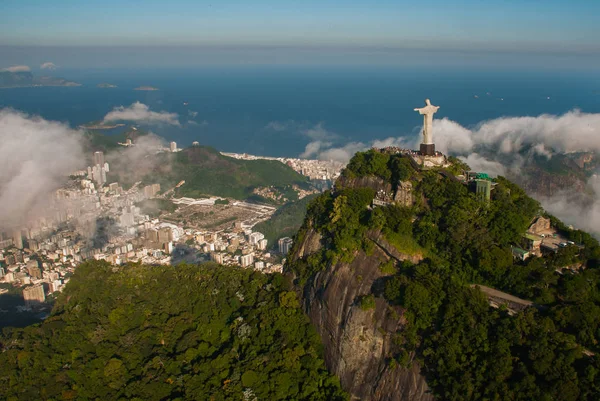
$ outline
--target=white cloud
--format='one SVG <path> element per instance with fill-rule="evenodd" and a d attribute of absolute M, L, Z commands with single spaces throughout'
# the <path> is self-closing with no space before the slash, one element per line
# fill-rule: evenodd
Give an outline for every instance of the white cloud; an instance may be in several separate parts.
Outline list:
<path fill-rule="evenodd" d="M 436 148 L 436 150 L 446 153 L 450 152 L 463 154 L 468 153 L 472 150 L 474 145 L 473 132 L 457 123 L 446 118 L 434 121 L 433 128 L 433 136 Z M 420 134 L 414 146 L 417 150 L 420 142 L 421 144 L 421 136 Z"/>
<path fill-rule="evenodd" d="M 315 141 L 330 140 L 338 138 L 340 136 L 333 132 L 328 130 L 324 128 L 324 123 L 320 122 L 319 123 L 309 128 L 302 131 L 302 134 Z"/>
<path fill-rule="evenodd" d="M 265 129 L 274 131 L 279 132 L 283 131 L 287 129 L 288 129 L 289 124 L 285 122 L 274 121 L 270 121 L 265 127 Z"/>
<path fill-rule="evenodd" d="M 13 66 L 5 68 L 1 70 L 0 71 L 17 72 L 27 72 L 31 71 L 30 67 L 25 65 L 15 65 L 17 66 Z"/>
<path fill-rule="evenodd" d="M 111 171 L 117 171 L 123 176 L 127 176 L 129 181 L 135 181 L 142 180 L 146 175 L 151 173 L 157 166 L 158 160 L 155 156 L 156 152 L 166 145 L 162 138 L 150 132 L 149 134 L 138 137 L 134 142 L 135 146 L 127 147 L 121 147 L 105 156 L 110 165 Z M 170 166 L 160 165 L 161 168 L 170 168 Z"/>
<path fill-rule="evenodd" d="M 116 107 L 104 117 L 103 122 L 118 121 L 133 121 L 148 124 L 154 124 L 159 123 L 180 126 L 177 113 L 171 113 L 164 111 L 158 112 L 150 111 L 149 106 L 146 105 L 138 101 L 127 107 L 122 106 Z"/>
<path fill-rule="evenodd" d="M 565 191 L 549 196 L 536 196 L 546 210 L 578 229 L 582 229 L 598 236 L 600 235 L 600 177 L 594 175 L 587 181 L 587 187 L 591 194 L 584 194 L 574 191 Z"/>
<path fill-rule="evenodd" d="M 356 152 L 364 150 L 368 148 L 364 143 L 360 142 L 351 142 L 342 147 L 326 149 L 320 152 L 317 159 L 324 160 L 330 160 L 342 162 L 347 162 Z"/>
<path fill-rule="evenodd" d="M 459 158 L 470 166 L 473 171 L 478 171 L 485 172 L 492 176 L 499 176 L 497 175 L 505 176 L 507 172 L 507 168 L 500 163 L 486 158 L 476 153 L 472 153 L 466 157 L 463 156 Z"/>
<path fill-rule="evenodd" d="M 381 148 L 390 146 L 394 146 L 404 148 L 408 148 L 412 147 L 411 142 L 413 141 L 403 137 L 397 138 L 391 137 L 380 140 L 374 140 L 369 144 L 357 141 L 348 143 L 342 146 L 337 147 L 333 147 L 333 139 L 339 138 L 339 135 L 326 130 L 321 123 L 304 132 L 308 136 L 317 139 L 306 145 L 305 150 L 299 157 L 302 158 L 313 158 L 321 160 L 332 160 L 342 162 L 348 162 L 356 152 L 367 150 L 372 147 Z"/>
<path fill-rule="evenodd" d="M 51 62 L 46 62 L 40 65 L 41 70 L 42 69 L 54 70 L 58 68 L 58 66 Z"/>
<path fill-rule="evenodd" d="M 307 130 L 306 128 L 310 124 L 306 122 L 299 122 L 292 119 L 283 121 L 271 121 L 265 125 L 263 129 L 276 132 L 291 131 L 295 133 L 303 133 Z"/>
<path fill-rule="evenodd" d="M 458 156 L 477 171 L 482 171 L 492 175 L 503 175 L 525 182 L 537 179 L 526 175 L 531 155 L 541 155 L 549 159 L 558 154 L 589 151 L 600 152 L 600 114 L 584 113 L 578 110 L 574 110 L 561 115 L 544 115 L 524 117 L 504 117 L 485 121 L 471 128 L 465 127 L 446 118 L 433 121 L 433 135 L 436 149 L 450 155 Z M 565 221 L 600 236 L 600 178 L 595 177 L 589 180 L 587 193 L 581 193 L 573 190 L 561 192 L 550 196 L 544 196 L 538 193 L 530 193 L 549 211 Z M 331 141 L 324 141 L 327 136 L 322 125 L 316 125 L 310 134 L 316 139 L 307 145 L 303 156 L 344 161 L 348 161 L 356 151 L 365 150 L 372 146 L 377 147 L 395 146 L 416 149 L 421 141 L 421 135 L 386 139 L 372 141 L 370 145 L 360 142 L 353 142 L 341 147 L 331 147 Z"/>
<path fill-rule="evenodd" d="M 452 121 L 445 119 L 435 120 L 433 136 L 437 148 L 443 151 L 465 154 L 479 146 L 484 146 L 505 154 L 519 152 L 527 146 L 533 148 L 535 152 L 550 157 L 553 152 L 566 153 L 578 151 L 600 151 L 600 113 L 583 113 L 577 109 L 559 116 L 543 114 L 535 117 L 503 117 L 483 122 L 470 130 Z"/>
<path fill-rule="evenodd" d="M 0 142 L 0 229 L 9 229 L 21 226 L 44 214 L 48 207 L 51 193 L 60 187 L 70 173 L 84 166 L 84 161 L 81 142 L 82 135 L 64 124 L 45 120 L 39 117 L 27 115 L 11 109 L 1 109 L 0 114 L 0 132 L 6 133 Z"/>
<path fill-rule="evenodd" d="M 575 110 L 559 116 L 549 115 L 542 115 L 535 117 L 504 117 L 483 122 L 470 129 L 446 118 L 435 120 L 433 127 L 433 137 L 437 150 L 449 154 L 467 157 L 477 154 L 470 159 L 474 165 L 484 165 L 485 161 L 499 163 L 489 159 L 477 153 L 508 155 L 512 157 L 511 168 L 518 168 L 523 161 L 516 153 L 526 149 L 536 154 L 551 158 L 554 153 L 566 153 L 580 151 L 600 151 L 600 114 L 583 113 Z M 332 154 L 342 155 L 344 152 L 335 152 L 336 149 L 343 150 L 360 149 L 357 142 L 337 148 L 331 148 L 331 143 L 340 136 L 324 128 L 324 124 L 320 123 L 301 132 L 312 139 L 303 154 L 320 157 L 323 152 L 328 151 Z M 370 146 L 361 143 L 364 150 L 372 146 L 376 147 L 395 146 L 417 149 L 421 140 L 421 134 L 417 136 L 392 138 L 371 141 Z M 498 165 L 486 164 L 495 171 L 503 171 Z"/>
<path fill-rule="evenodd" d="M 332 145 L 328 142 L 316 141 L 314 141 L 307 144 L 303 153 L 301 153 L 299 157 L 302 158 L 311 158 L 317 156 L 322 148 L 326 148 Z"/>

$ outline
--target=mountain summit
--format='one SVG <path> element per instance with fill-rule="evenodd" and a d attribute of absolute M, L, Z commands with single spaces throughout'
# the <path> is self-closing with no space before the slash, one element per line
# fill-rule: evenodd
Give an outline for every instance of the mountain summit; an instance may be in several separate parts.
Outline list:
<path fill-rule="evenodd" d="M 326 364 L 354 399 L 369 400 L 561 399 L 566 400 L 590 400 L 599 398 L 597 344 L 600 336 L 599 243 L 586 233 L 571 229 L 543 211 L 538 202 L 528 197 L 522 189 L 502 177 L 492 179 L 483 173 L 471 172 L 468 166 L 451 157 L 447 168 L 423 168 L 405 151 L 389 148 L 355 154 L 333 189 L 312 202 L 288 259 L 287 274 L 293 279 L 303 306 L 324 342 Z"/>

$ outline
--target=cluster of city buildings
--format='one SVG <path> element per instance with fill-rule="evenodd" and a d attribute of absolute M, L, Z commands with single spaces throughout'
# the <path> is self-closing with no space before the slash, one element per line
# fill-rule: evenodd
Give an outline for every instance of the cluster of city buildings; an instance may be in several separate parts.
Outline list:
<path fill-rule="evenodd" d="M 110 177 L 105 176 L 110 171 L 102 152 L 96 152 L 93 159 L 95 164 L 86 171 L 77 172 L 66 186 L 56 191 L 49 202 L 48 213 L 32 221 L 25 227 L 0 233 L 0 283 L 9 284 L 22 289 L 25 308 L 36 308 L 44 304 L 46 297 L 62 289 L 79 264 L 87 260 L 103 260 L 116 265 L 132 262 L 140 262 L 146 264 L 174 264 L 180 261 L 200 262 L 213 260 L 226 265 L 234 265 L 266 272 L 280 272 L 283 266 L 281 253 L 269 251 L 269 245 L 263 234 L 252 230 L 252 226 L 270 216 L 276 209 L 270 206 L 251 205 L 247 207 L 258 208 L 256 215 L 243 221 L 232 222 L 229 229 L 197 230 L 184 227 L 183 223 L 162 220 L 145 214 L 143 203 L 162 195 L 160 184 L 141 185 L 139 181 L 126 190 L 117 182 L 108 183 Z M 189 206 L 190 202 L 214 207 L 216 198 L 199 200 L 184 198 L 172 200 L 181 207 Z M 288 252 L 292 241 L 288 239 L 278 248 L 284 254 Z M 173 142 L 171 151 L 178 151 Z"/>
<path fill-rule="evenodd" d="M 70 266 L 63 266 L 60 261 L 50 261 L 49 257 L 56 256 L 58 260 L 57 254 L 44 257 L 33 253 L 28 250 L 21 250 L 14 248 L 0 251 L 0 261 L 3 267 L 0 267 L 0 281 L 15 286 L 23 287 L 23 298 L 25 302 L 25 309 L 42 306 L 46 299 L 46 294 L 52 294 L 63 289 L 64 285 L 68 282 L 73 270 Z"/>
<path fill-rule="evenodd" d="M 556 228 L 552 226 L 549 218 L 542 216 L 537 216 L 532 221 L 527 231 L 522 237 L 519 246 L 515 246 L 511 247 L 514 258 L 519 260 L 524 261 L 533 256 L 542 256 L 558 252 L 561 248 L 565 248 L 569 246 L 575 246 L 582 249 L 583 245 L 578 245 L 564 237 Z M 579 268 L 580 265 L 568 266 L 568 268 Z"/>
<path fill-rule="evenodd" d="M 272 255 L 268 248 L 268 242 L 264 235 L 259 232 L 255 232 L 250 228 L 246 228 L 240 223 L 235 223 L 233 229 L 220 233 L 200 233 L 196 234 L 195 239 L 204 252 L 209 252 L 211 260 L 220 264 L 232 266 L 238 265 L 245 268 L 253 268 L 256 270 L 269 273 L 282 271 L 282 264 L 280 260 Z"/>
<path fill-rule="evenodd" d="M 110 170 L 109 164 L 104 160 L 104 152 L 98 151 L 93 154 L 93 165 L 87 167 L 87 170 L 84 170 L 75 172 L 75 175 L 79 177 L 86 177 L 90 182 L 95 184 L 98 188 L 102 187 L 107 181 L 107 174 Z M 87 188 L 94 189 L 94 184 Z"/>
<path fill-rule="evenodd" d="M 243 223 L 236 222 L 231 230 L 225 230 L 219 233 L 203 232 L 196 232 L 194 238 L 196 245 L 201 251 L 210 255 L 210 260 L 220 264 L 232 266 L 240 266 L 244 268 L 251 268 L 265 273 L 282 272 L 285 257 L 291 248 L 292 240 L 288 237 L 279 239 L 276 250 L 270 247 L 263 233 L 253 231 L 251 227 L 244 227 Z"/>
<path fill-rule="evenodd" d="M 331 160 L 327 161 L 321 160 L 314 160 L 294 158 L 270 157 L 245 154 L 230 153 L 220 152 L 225 156 L 243 160 L 257 160 L 261 159 L 266 160 L 275 160 L 287 165 L 296 171 L 312 180 L 333 181 L 340 175 L 342 170 L 346 164 L 338 161 Z"/>

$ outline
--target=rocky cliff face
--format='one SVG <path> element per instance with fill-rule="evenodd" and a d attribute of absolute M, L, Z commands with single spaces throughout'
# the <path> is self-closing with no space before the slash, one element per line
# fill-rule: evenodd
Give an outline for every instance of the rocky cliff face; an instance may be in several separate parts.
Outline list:
<path fill-rule="evenodd" d="M 540 169 L 531 168 L 526 170 L 525 174 L 520 175 L 516 174 L 510 175 L 510 178 L 520 185 L 530 194 L 534 196 L 544 196 L 549 197 L 561 192 L 568 191 L 574 193 L 580 193 L 582 194 L 586 192 L 586 178 L 576 174 L 564 174 L 562 175 L 549 173 Z"/>
<path fill-rule="evenodd" d="M 377 232 L 370 232 L 368 237 L 374 243 L 373 252 L 368 255 L 361 250 L 351 263 L 338 263 L 316 274 L 304 287 L 300 289 L 303 307 L 318 331 L 324 344 L 325 360 L 330 371 L 339 377 L 343 388 L 350 393 L 352 400 L 434 401 L 433 397 L 428 391 L 428 387 L 418 365 L 414 361 L 409 369 L 387 365 L 395 351 L 394 334 L 403 327 L 402 308 L 391 308 L 381 297 L 375 297 L 375 308 L 364 310 L 358 301 L 362 295 L 381 293 L 386 275 L 380 269 L 380 265 L 390 259 L 420 261 L 421 255 L 402 255 Z M 320 249 L 320 234 L 309 228 L 292 258 L 304 258 Z"/>
<path fill-rule="evenodd" d="M 349 188 L 371 188 L 377 193 L 382 192 L 387 194 L 392 195 L 392 185 L 389 183 L 378 177 L 373 176 L 369 176 L 354 178 L 349 178 L 343 175 L 336 181 L 335 185 L 336 189 Z"/>

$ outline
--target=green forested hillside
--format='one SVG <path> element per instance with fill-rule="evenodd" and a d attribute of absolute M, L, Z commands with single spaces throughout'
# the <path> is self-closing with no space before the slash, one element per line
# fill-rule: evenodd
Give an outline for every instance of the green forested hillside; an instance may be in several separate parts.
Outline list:
<path fill-rule="evenodd" d="M 317 195 L 310 195 L 300 200 L 287 203 L 276 211 L 269 219 L 254 226 L 253 230 L 263 233 L 268 241 L 271 247 L 282 237 L 293 237 L 301 226 L 305 216 L 308 205 Z"/>
<path fill-rule="evenodd" d="M 156 154 L 153 150 L 142 158 L 140 154 L 136 154 L 136 162 L 128 163 L 126 156 L 119 157 L 117 166 L 111 166 L 110 181 L 116 181 L 126 188 L 140 180 L 147 184 L 160 183 L 163 191 L 175 187 L 181 180 L 186 183 L 176 190 L 177 196 L 198 197 L 213 195 L 238 199 L 256 199 L 271 203 L 270 199 L 264 199 L 252 193 L 255 187 L 273 187 L 290 200 L 297 199 L 297 193 L 291 188 L 295 184 L 307 189 L 310 185 L 308 179 L 281 162 L 273 160 L 243 160 L 224 156 L 216 149 L 205 146 L 193 146 L 176 153 L 165 152 Z M 147 131 L 128 129 L 119 134 L 107 134 L 97 130 L 88 130 L 85 134 L 85 149 L 89 157 L 95 151 L 102 151 L 110 155 L 115 150 L 125 152 L 128 150 L 117 143 L 124 143 L 128 139 L 135 141 L 141 136 L 148 135 Z"/>
<path fill-rule="evenodd" d="M 399 180 L 410 180 L 415 188 L 415 204 L 411 207 L 391 206 L 368 208 L 376 192 L 370 187 L 340 187 L 333 193 L 327 192 L 311 203 L 303 228 L 299 231 L 287 267 L 293 274 L 299 287 L 310 286 L 315 273 L 352 260 L 360 251 L 369 256 L 374 245 L 367 233 L 375 231 L 382 233 L 402 247 L 420 247 L 424 260 L 417 264 L 395 262 L 379 268 L 387 275 L 382 283 L 360 299 L 379 298 L 402 309 L 403 329 L 395 334 L 397 348 L 388 366 L 409 365 L 415 357 L 436 397 L 442 400 L 600 400 L 600 295 L 599 244 L 589 234 L 569 229 L 552 216 L 553 224 L 568 238 L 581 245 L 561 248 L 557 253 L 520 262 L 513 260 L 510 246 L 519 244 L 532 219 L 543 210 L 518 187 L 502 177 L 497 178 L 491 202 L 480 201 L 465 185 L 438 171 L 415 171 L 402 156 L 371 151 L 357 154 L 350 162 L 343 175 L 348 178 L 375 176 L 394 185 Z M 470 286 L 481 283 L 533 301 L 536 305 L 512 317 L 505 308 L 491 309 L 484 294 Z M 295 257 L 308 230 L 317 230 L 323 237 L 321 250 L 303 259 Z M 568 266 L 578 266 L 573 270 L 561 269 Z"/>
<path fill-rule="evenodd" d="M 240 160 L 221 155 L 217 150 L 209 147 L 194 146 L 177 153 L 164 153 L 153 155 L 156 159 L 152 171 L 148 172 L 144 178 L 147 183 L 160 183 L 163 190 L 174 187 L 180 181 L 185 180 L 185 184 L 177 189 L 176 196 L 197 197 L 209 195 L 228 197 L 238 199 L 245 199 L 252 196 L 254 187 L 277 187 L 283 192 L 289 191 L 292 184 L 308 186 L 307 178 L 297 173 L 288 166 L 280 162 L 271 160 Z M 123 172 L 123 177 L 119 178 L 119 182 L 125 182 L 130 174 Z M 135 169 L 136 165 L 130 168 Z"/>
<path fill-rule="evenodd" d="M 318 338 L 299 308 L 295 292 L 288 291 L 282 275 L 265 275 L 244 269 L 227 268 L 216 265 L 185 265 L 156 267 L 133 265 L 116 268 L 102 262 L 92 262 L 80 266 L 56 304 L 50 317 L 41 324 L 21 329 L 5 329 L 0 341 L 0 398 L 8 400 L 114 400 L 121 399 L 144 400 L 345 400 L 335 378 L 329 375 L 323 366 Z"/>

